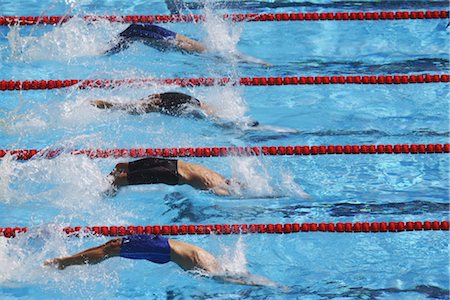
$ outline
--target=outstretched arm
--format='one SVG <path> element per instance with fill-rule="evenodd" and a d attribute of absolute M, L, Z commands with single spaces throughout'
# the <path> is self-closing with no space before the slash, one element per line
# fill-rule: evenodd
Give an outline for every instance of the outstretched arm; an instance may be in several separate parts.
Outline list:
<path fill-rule="evenodd" d="M 95 100 L 91 102 L 92 105 L 98 107 L 96 108 L 105 109 L 118 108 L 118 104 L 116 103 L 111 102 L 103 100 Z"/>
<path fill-rule="evenodd" d="M 142 100 L 137 103 L 125 103 L 127 104 L 111 102 L 103 100 L 96 100 L 91 102 L 92 105 L 98 108 L 103 109 L 124 110 L 128 111 L 131 114 L 141 114 L 153 111 L 149 105 L 148 105 L 143 101 Z"/>
<path fill-rule="evenodd" d="M 261 66 L 268 67 L 272 67 L 273 65 L 261 59 L 257 58 L 247 55 L 241 54 L 243 53 L 237 53 L 239 54 L 235 54 L 234 57 L 241 62 L 256 64 L 263 65 Z"/>
<path fill-rule="evenodd" d="M 279 284 L 266 277 L 249 273 L 243 274 L 224 274 L 214 275 L 212 278 L 221 282 L 235 284 L 245 285 L 260 286 L 264 286 L 274 288 L 280 288 L 286 291 L 287 287 Z"/>
<path fill-rule="evenodd" d="M 102 245 L 92 248 L 86 250 L 71 256 L 56 258 L 45 261 L 44 264 L 46 266 L 54 266 L 61 270 L 67 267 L 72 265 L 93 264 L 99 263 L 108 258 L 113 257 L 119 255 L 122 241 L 121 237 L 110 241 Z"/>

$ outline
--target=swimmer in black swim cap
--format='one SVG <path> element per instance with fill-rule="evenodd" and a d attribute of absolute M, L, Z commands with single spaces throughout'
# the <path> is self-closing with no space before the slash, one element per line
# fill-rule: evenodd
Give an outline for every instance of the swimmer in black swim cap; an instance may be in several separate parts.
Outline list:
<path fill-rule="evenodd" d="M 110 175 L 112 178 L 111 192 L 115 192 L 121 187 L 130 185 L 153 184 L 180 185 L 189 185 L 194 188 L 201 190 L 207 190 L 219 196 L 227 196 L 233 194 L 238 181 L 234 179 L 226 179 L 220 174 L 212 170 L 200 165 L 186 162 L 181 160 L 151 157 L 144 158 L 129 162 L 121 162 L 116 164 L 115 168 Z"/>
<path fill-rule="evenodd" d="M 157 112 L 173 116 L 188 116 L 197 118 L 212 117 L 216 117 L 217 114 L 214 109 L 207 105 L 203 102 L 187 94 L 175 92 L 165 92 L 167 93 L 153 94 L 141 99 L 136 103 L 128 104 L 116 103 L 103 100 L 96 100 L 91 103 L 98 108 L 105 109 L 125 110 L 132 114 L 141 114 L 153 112 Z M 259 122 L 255 121 L 250 121 L 245 124 L 250 127 L 255 127 L 259 125 Z"/>
<path fill-rule="evenodd" d="M 190 53 L 202 53 L 207 51 L 206 45 L 182 35 L 157 25 L 149 24 L 137 24 L 135 23 L 128 26 L 125 30 L 121 32 L 111 48 L 104 53 L 108 55 L 117 53 L 129 47 L 133 42 L 138 41 L 142 42 L 147 45 L 155 48 L 161 51 L 172 49 Z M 243 62 L 250 63 L 259 64 L 270 68 L 272 65 L 260 59 L 238 53 L 232 55 L 237 59 Z"/>

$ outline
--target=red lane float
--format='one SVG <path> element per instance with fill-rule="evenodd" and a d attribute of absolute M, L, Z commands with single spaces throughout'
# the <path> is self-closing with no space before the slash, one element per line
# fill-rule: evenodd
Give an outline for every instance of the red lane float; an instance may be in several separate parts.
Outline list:
<path fill-rule="evenodd" d="M 372 21 L 381 20 L 402 20 L 439 19 L 445 19 L 449 17 L 449 11 L 444 10 L 426 11 L 384 11 L 362 12 L 323 12 L 319 13 L 315 12 L 305 13 L 298 12 L 286 13 L 265 13 L 257 14 L 253 13 L 241 14 L 226 14 L 221 17 L 225 20 L 229 20 L 235 22 L 250 22 L 289 21 L 359 21 L 368 20 Z M 93 16 L 81 16 L 87 21 L 91 21 L 106 20 L 111 22 L 130 23 L 159 23 L 202 22 L 206 20 L 205 15 L 137 15 L 117 16 L 113 15 Z M 27 25 L 46 24 L 53 25 L 66 22 L 74 16 L 0 16 L 0 25 Z"/>
<path fill-rule="evenodd" d="M 0 91 L 27 90 L 43 90 L 65 88 L 75 86 L 81 89 L 94 88 L 113 88 L 119 86 L 135 86 L 137 87 L 147 85 L 174 85 L 183 87 L 210 86 L 218 85 L 222 86 L 229 85 L 258 86 L 293 85 L 317 85 L 340 84 L 407 84 L 430 83 L 445 83 L 450 82 L 450 74 L 428 74 L 406 75 L 399 74 L 395 75 L 367 75 L 345 76 L 303 76 L 281 77 L 246 77 L 234 79 L 225 77 L 221 78 L 175 78 L 159 79 L 155 78 L 139 79 L 109 80 L 81 80 L 77 79 L 65 80 L 0 80 Z"/>
<path fill-rule="evenodd" d="M 231 156 L 257 156 L 262 155 L 266 156 L 285 155 L 314 155 L 347 154 L 429 154 L 450 153 L 450 144 L 386 144 L 372 145 L 346 145 L 292 146 L 259 146 L 237 147 L 208 147 L 186 148 L 140 148 L 118 149 L 92 149 L 78 150 L 50 149 L 36 150 L 38 149 L 28 149 L 16 150 L 0 149 L 0 159 L 9 154 L 13 156 L 18 160 L 28 160 L 35 156 L 41 158 L 52 159 L 64 153 L 74 155 L 84 155 L 90 158 L 118 158 L 129 157 L 133 158 L 150 157 L 208 157 Z"/>
<path fill-rule="evenodd" d="M 409 221 L 407 222 L 367 222 L 345 223 L 298 223 L 276 224 L 219 224 L 189 225 L 165 225 L 143 226 L 96 226 L 84 227 L 80 226 L 63 228 L 63 232 L 72 236 L 94 234 L 114 237 L 135 234 L 181 235 L 230 234 L 283 234 L 305 232 L 327 232 L 350 233 L 366 233 L 416 231 L 449 231 L 449 221 Z M 0 235 L 9 238 L 28 231 L 28 227 L 8 227 L 4 228 L 0 228 Z"/>

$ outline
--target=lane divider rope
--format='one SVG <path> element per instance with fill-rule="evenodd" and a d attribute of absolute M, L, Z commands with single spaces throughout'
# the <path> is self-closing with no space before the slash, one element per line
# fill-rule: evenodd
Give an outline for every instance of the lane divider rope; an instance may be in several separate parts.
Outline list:
<path fill-rule="evenodd" d="M 252 156 L 267 155 L 271 156 L 280 155 L 314 155 L 345 154 L 429 154 L 450 153 L 450 144 L 408 144 L 350 145 L 290 146 L 258 146 L 236 147 L 208 147 L 186 148 L 140 148 L 118 149 L 89 149 L 81 150 L 49 149 L 26 149 L 16 150 L 0 149 L 0 159 L 9 154 L 13 156 L 18 160 L 28 160 L 35 156 L 39 158 L 51 159 L 65 153 L 72 155 L 84 155 L 90 158 L 107 158 L 111 157 L 115 158 L 128 157 L 134 158 L 151 157 L 208 157 L 231 156 Z"/>
<path fill-rule="evenodd" d="M 229 85 L 256 86 L 293 85 L 312 85 L 335 84 L 406 84 L 429 83 L 439 83 L 450 82 L 450 74 L 419 74 L 415 75 L 377 75 L 333 76 L 303 76 L 281 77 L 246 77 L 235 79 L 226 77 L 220 78 L 175 78 L 159 79 L 155 78 L 141 79 L 105 80 L 100 79 L 96 80 L 81 80 L 77 79 L 67 80 L 0 80 L 0 91 L 27 90 L 41 90 L 65 88 L 72 86 L 77 86 L 81 89 L 94 88 L 113 88 L 119 86 L 141 86 L 145 84 L 174 85 L 183 87 L 210 86 L 218 85 L 222 86 Z"/>
<path fill-rule="evenodd" d="M 276 224 L 233 224 L 179 225 L 129 226 L 94 226 L 90 227 L 86 226 L 66 227 L 62 231 L 71 236 L 88 235 L 90 234 L 108 236 L 123 236 L 135 234 L 178 235 L 237 234 L 284 234 L 304 232 L 323 232 L 356 233 L 399 232 L 408 231 L 449 231 L 449 221 L 417 221 L 415 222 L 409 221 L 407 222 L 379 222 L 333 223 L 298 223 Z M 9 238 L 28 232 L 28 227 L 8 227 L 4 228 L 0 228 L 0 235 Z"/>
<path fill-rule="evenodd" d="M 449 11 L 445 10 L 429 10 L 427 11 L 385 11 L 363 12 L 319 12 L 303 13 L 299 12 L 285 13 L 264 13 L 258 14 L 254 13 L 240 14 L 223 14 L 222 19 L 237 22 L 282 21 L 351 21 L 374 20 L 405 20 L 436 19 L 444 19 L 449 18 Z M 87 21 L 91 21 L 106 20 L 111 22 L 132 23 L 167 23 L 190 22 L 202 22 L 206 20 L 205 15 L 135 15 L 119 16 L 112 15 L 108 16 L 81 16 Z M 48 24 L 53 25 L 66 22 L 74 16 L 0 16 L 0 25 L 25 25 Z"/>

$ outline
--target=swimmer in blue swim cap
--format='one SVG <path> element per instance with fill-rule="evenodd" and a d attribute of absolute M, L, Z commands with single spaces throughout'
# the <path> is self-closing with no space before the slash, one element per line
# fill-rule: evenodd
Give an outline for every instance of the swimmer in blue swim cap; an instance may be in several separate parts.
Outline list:
<path fill-rule="evenodd" d="M 81 252 L 70 256 L 51 259 L 44 262 L 44 266 L 52 266 L 62 270 L 69 266 L 75 265 L 96 264 L 113 257 L 120 257 L 138 260 L 147 260 L 155 263 L 162 264 L 173 262 L 186 271 L 197 271 L 201 274 L 223 282 L 247 285 L 278 287 L 283 287 L 269 279 L 262 276 L 253 275 L 247 272 L 243 273 L 233 274 L 224 269 L 213 255 L 205 250 L 197 246 L 176 240 L 166 238 L 161 235 L 148 235 L 132 235 L 121 238 L 111 240 L 104 244 Z"/>
<path fill-rule="evenodd" d="M 201 101 L 187 94 L 175 92 L 165 92 L 167 93 L 153 94 L 141 99 L 136 103 L 126 103 L 128 104 L 110 102 L 105 100 L 96 100 L 91 103 L 96 107 L 102 109 L 125 110 L 132 114 L 141 114 L 153 112 L 161 113 L 173 116 L 188 116 L 198 118 L 210 117 L 218 119 L 217 114 L 213 108 Z M 244 122 L 247 127 L 255 127 L 259 125 L 259 122 L 252 120 Z"/>
<path fill-rule="evenodd" d="M 106 55 L 117 53 L 129 47 L 133 42 L 138 41 L 161 51 L 165 51 L 171 49 L 189 53 L 202 53 L 208 50 L 204 44 L 172 31 L 157 25 L 149 24 L 144 24 L 132 23 L 125 30 L 120 33 L 110 49 L 105 52 Z M 248 63 L 259 64 L 270 68 L 272 65 L 260 59 L 238 53 L 236 53 L 232 56 L 240 61 Z"/>
<path fill-rule="evenodd" d="M 200 165 L 186 162 L 180 160 L 161 158 L 149 157 L 129 162 L 123 162 L 116 164 L 115 169 L 111 172 L 112 180 L 112 187 L 116 190 L 121 187 L 129 185 L 152 184 L 183 185 L 186 184 L 200 190 L 208 190 L 217 195 L 224 196 L 230 195 L 237 189 L 241 187 L 236 180 L 228 180 L 218 173 Z"/>

